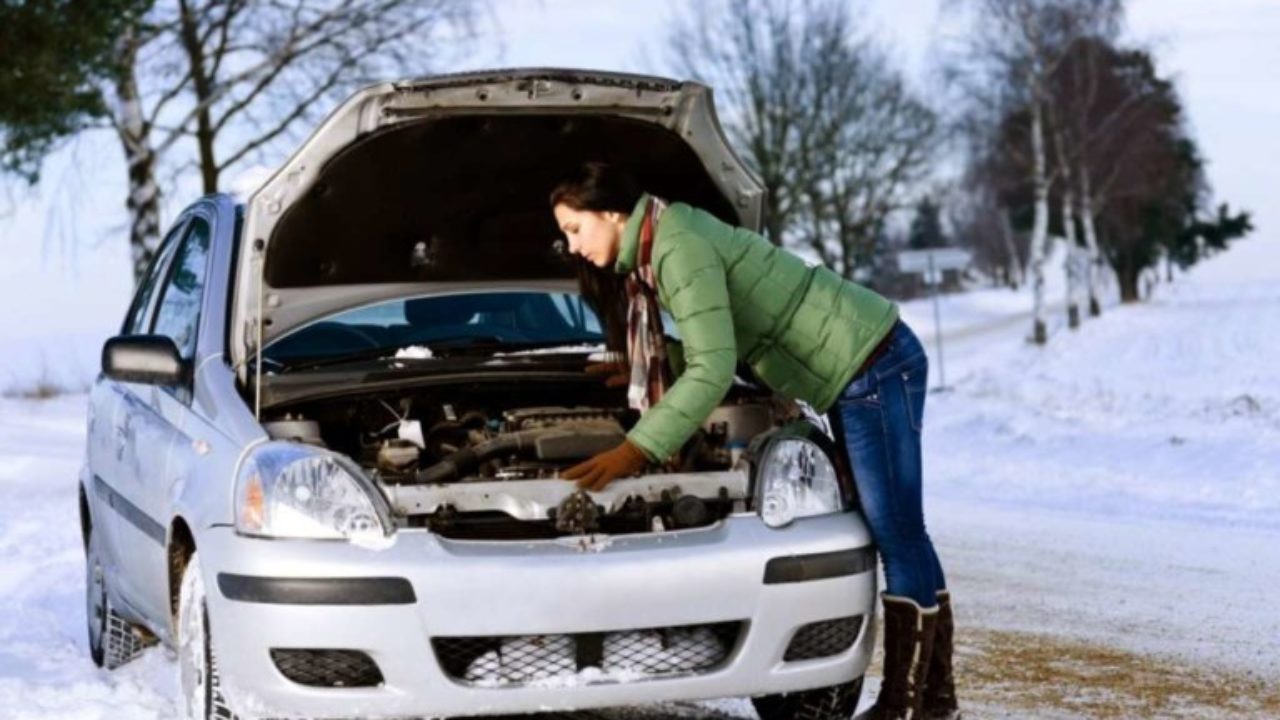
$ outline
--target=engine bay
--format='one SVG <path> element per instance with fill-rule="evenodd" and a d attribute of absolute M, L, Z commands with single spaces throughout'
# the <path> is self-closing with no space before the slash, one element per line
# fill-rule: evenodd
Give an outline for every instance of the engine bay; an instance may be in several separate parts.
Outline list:
<path fill-rule="evenodd" d="M 639 417 L 618 391 L 592 383 L 545 383 L 509 381 L 396 390 L 311 401 L 280 409 L 262 424 L 270 438 L 312 444 L 346 455 L 357 463 L 387 497 L 399 521 L 410 527 L 425 527 L 448 537 L 472 539 L 532 539 L 581 535 L 642 533 L 708 526 L 743 508 L 749 502 L 747 474 L 738 461 L 752 438 L 799 416 L 799 408 L 746 384 L 736 384 L 685 446 L 668 462 L 651 466 L 641 477 L 618 480 L 604 492 L 589 494 L 559 477 L 560 471 L 620 444 Z"/>

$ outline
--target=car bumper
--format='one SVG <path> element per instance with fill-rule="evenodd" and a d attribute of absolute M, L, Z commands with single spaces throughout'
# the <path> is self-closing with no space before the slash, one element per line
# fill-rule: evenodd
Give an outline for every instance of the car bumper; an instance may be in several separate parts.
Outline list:
<path fill-rule="evenodd" d="M 209 616 L 222 683 L 232 704 L 247 717 L 298 716 L 348 717 L 458 716 L 602 707 L 666 701 L 769 694 L 838 684 L 863 675 L 872 655 L 876 587 L 875 558 L 867 529 L 855 513 L 800 520 L 782 530 L 769 529 L 754 516 L 734 516 L 710 528 L 657 535 L 606 538 L 600 541 L 454 542 L 423 531 L 401 530 L 388 548 L 370 549 L 343 542 L 268 540 L 244 537 L 225 527 L 211 528 L 200 541 Z M 650 679 L 575 676 L 564 682 L 477 686 L 460 679 L 438 662 L 432 639 L 608 633 L 645 628 L 694 626 L 743 622 L 735 644 L 723 661 L 704 671 Z M 271 649 L 356 649 L 375 661 L 383 681 L 375 687 L 315 687 L 290 681 L 271 658 Z M 783 660 L 798 629 L 811 623 L 861 615 L 855 641 L 836 654 L 816 659 Z"/>

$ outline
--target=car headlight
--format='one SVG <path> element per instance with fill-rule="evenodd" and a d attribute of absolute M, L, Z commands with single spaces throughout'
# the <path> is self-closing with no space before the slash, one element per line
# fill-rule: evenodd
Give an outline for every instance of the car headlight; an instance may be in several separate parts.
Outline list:
<path fill-rule="evenodd" d="M 759 459 L 757 477 L 757 506 L 762 519 L 769 527 L 782 528 L 798 518 L 840 512 L 845 508 L 839 477 L 829 455 L 816 442 L 798 437 L 782 437 L 774 440 L 765 447 Z"/>
<path fill-rule="evenodd" d="M 241 534 L 279 538 L 340 539 L 378 543 L 387 537 L 389 524 L 374 497 L 375 492 L 358 468 L 341 456 L 302 444 L 286 442 L 269 442 L 254 447 L 242 463 L 237 478 L 235 497 L 236 527 Z"/>

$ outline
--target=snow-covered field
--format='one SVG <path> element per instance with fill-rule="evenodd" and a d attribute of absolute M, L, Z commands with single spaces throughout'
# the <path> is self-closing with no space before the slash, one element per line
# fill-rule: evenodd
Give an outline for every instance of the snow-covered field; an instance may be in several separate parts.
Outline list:
<path fill-rule="evenodd" d="M 926 500 L 932 532 L 948 571 L 960 622 L 960 683 L 974 717 L 1280 717 L 1280 549 L 1280 332 L 1280 243 L 1255 238 L 1206 263 L 1141 306 L 1111 308 L 1076 332 L 1059 329 L 1046 349 L 1026 345 L 1025 305 L 993 291 L 947 299 L 943 327 L 951 316 L 965 329 L 947 347 L 948 391 L 930 395 L 926 427 Z M 75 511 L 75 478 L 83 443 L 83 395 L 45 400 L 0 399 L 0 718 L 137 720 L 174 717 L 174 664 L 159 648 L 113 674 L 95 669 L 85 654 L 82 561 Z M 745 700 L 584 715 L 609 718 L 752 717 Z M 914 323 L 929 307 L 912 302 L 905 314 Z"/>

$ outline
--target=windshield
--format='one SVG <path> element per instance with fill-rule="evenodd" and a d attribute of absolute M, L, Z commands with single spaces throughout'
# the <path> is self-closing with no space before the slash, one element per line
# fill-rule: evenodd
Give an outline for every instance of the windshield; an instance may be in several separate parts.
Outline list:
<path fill-rule="evenodd" d="M 296 330 L 263 348 L 266 360 L 283 365 L 342 358 L 350 356 L 377 357 L 405 348 L 423 345 L 429 352 L 409 356 L 422 357 L 439 351 L 471 348 L 510 349 L 604 344 L 600 320 L 577 293 L 537 291 L 501 291 L 429 296 L 389 301 L 335 314 Z"/>

